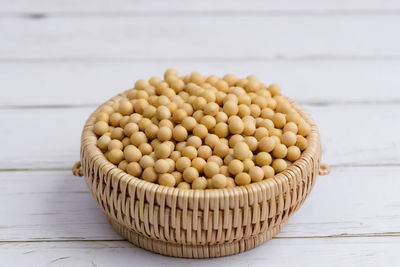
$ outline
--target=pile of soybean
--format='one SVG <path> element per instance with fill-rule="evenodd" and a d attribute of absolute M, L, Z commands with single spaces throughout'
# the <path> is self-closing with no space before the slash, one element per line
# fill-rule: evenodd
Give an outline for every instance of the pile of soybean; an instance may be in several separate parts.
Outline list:
<path fill-rule="evenodd" d="M 280 88 L 277 84 L 266 85 L 260 82 L 256 76 L 252 75 L 245 78 L 238 78 L 231 74 L 225 75 L 222 79 L 214 75 L 206 77 L 197 72 L 180 77 L 175 69 L 167 69 L 163 80 L 155 76 L 148 80 L 138 80 L 135 85 L 119 102 L 103 106 L 97 116 L 93 131 L 98 137 L 97 145 L 108 160 L 131 175 L 147 181 L 166 186 L 187 189 L 214 189 L 227 188 L 244 185 L 270 178 L 287 168 L 299 158 L 308 145 L 307 137 L 311 130 L 310 126 L 280 93 Z"/>

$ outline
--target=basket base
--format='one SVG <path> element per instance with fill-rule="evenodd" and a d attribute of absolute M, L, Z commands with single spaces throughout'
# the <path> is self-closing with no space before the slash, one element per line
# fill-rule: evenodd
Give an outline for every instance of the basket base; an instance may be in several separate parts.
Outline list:
<path fill-rule="evenodd" d="M 256 235 L 246 239 L 237 240 L 233 242 L 229 243 L 210 245 L 183 245 L 157 240 L 149 238 L 132 231 L 112 218 L 108 218 L 109 221 L 112 227 L 122 236 L 138 247 L 160 254 L 168 256 L 184 258 L 210 258 L 228 256 L 246 251 L 260 245 L 269 240 L 279 232 L 288 220 L 283 221 L 278 225 L 262 234 Z"/>

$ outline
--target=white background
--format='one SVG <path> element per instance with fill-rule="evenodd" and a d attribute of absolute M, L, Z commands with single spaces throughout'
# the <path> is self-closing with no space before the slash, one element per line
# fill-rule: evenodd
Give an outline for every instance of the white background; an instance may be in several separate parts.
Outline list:
<path fill-rule="evenodd" d="M 184 266 L 189 264 L 195 266 L 354 266 L 396 266 L 400 247 L 400 140 L 399 136 L 400 106 L 400 2 L 371 0 L 323 1 L 247 1 L 243 0 L 163 1 L 118 0 L 112 1 L 0 0 L 0 189 L 0 266 Z M 285 94 L 301 103 L 313 116 L 320 128 L 324 151 L 323 160 L 331 166 L 332 172 L 329 176 L 320 177 L 305 204 L 289 221 L 288 225 L 275 238 L 261 246 L 239 255 L 217 259 L 199 260 L 174 259 L 150 253 L 125 242 L 111 228 L 89 193 L 83 180 L 72 176 L 70 168 L 79 158 L 80 134 L 84 122 L 97 105 L 133 85 L 136 79 L 162 75 L 164 70 L 172 66 L 184 74 L 196 70 L 207 75 L 233 73 L 238 76 L 257 75 L 263 82 L 280 84 Z"/>

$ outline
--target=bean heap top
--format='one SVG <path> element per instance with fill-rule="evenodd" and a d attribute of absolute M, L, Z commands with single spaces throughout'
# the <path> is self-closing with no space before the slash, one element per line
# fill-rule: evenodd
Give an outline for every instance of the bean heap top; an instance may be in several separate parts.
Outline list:
<path fill-rule="evenodd" d="M 287 168 L 301 156 L 301 152 L 308 147 L 307 137 L 311 130 L 310 126 L 280 93 L 280 88 L 277 84 L 265 85 L 252 75 L 245 78 L 238 78 L 231 74 L 227 74 L 221 79 L 214 75 L 206 77 L 197 72 L 180 77 L 175 69 L 168 69 L 164 75 L 164 81 L 155 76 L 148 80 L 138 80 L 135 85 L 119 102 L 103 106 L 97 116 L 93 131 L 98 137 L 97 145 L 109 161 L 133 176 L 151 182 L 166 186 L 187 189 L 218 189 L 244 185 L 270 178 Z"/>

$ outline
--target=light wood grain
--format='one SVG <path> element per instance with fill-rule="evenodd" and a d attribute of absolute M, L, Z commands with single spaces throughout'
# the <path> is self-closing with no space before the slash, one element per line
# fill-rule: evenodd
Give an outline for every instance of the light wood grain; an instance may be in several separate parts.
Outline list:
<path fill-rule="evenodd" d="M 0 153 L 0 169 L 18 169 L 41 168 L 70 168 L 74 162 L 79 161 L 79 153 L 81 133 L 84 124 L 86 120 L 95 107 L 88 107 L 86 108 L 77 108 L 45 109 L 41 108 L 27 109 L 5 109 L 0 111 L 0 120 L 3 125 L 7 125 L 1 134 L 4 140 L 13 140 L 4 144 L 6 153 Z"/>
<path fill-rule="evenodd" d="M 235 11 L 244 12 L 249 10 L 258 11 L 301 11 L 299 12 L 310 11 L 318 12 L 325 11 L 339 11 L 344 14 L 347 11 L 373 11 L 392 10 L 400 7 L 398 1 L 387 1 L 369 0 L 365 1 L 357 0 L 353 0 L 347 1 L 343 0 L 332 2 L 326 1 L 308 0 L 299 2 L 290 0 L 280 1 L 266 0 L 268 1 L 258 0 L 249 1 L 241 0 L 231 0 L 213 1 L 209 0 L 203 1 L 181 1 L 177 0 L 167 1 L 143 1 L 137 0 L 133 1 L 125 0 L 119 0 L 110 2 L 105 0 L 97 1 L 93 0 L 81 1 L 76 0 L 70 1 L 64 0 L 60 1 L 44 0 L 35 1 L 23 0 L 16 1 L 10 0 L 4 0 L 0 2 L 0 12 L 47 12 L 64 14 L 68 12 L 80 13 L 85 12 L 90 14 L 120 12 L 148 12 L 161 11 L 165 13 L 172 11 L 197 11 L 201 12 L 208 11 L 225 11 L 223 12 Z"/>
<path fill-rule="evenodd" d="M 86 186 L 84 179 L 80 179 L 72 175 L 71 171 L 55 171 L 43 172 L 31 171 L 29 172 L 0 172 L 0 187 L 2 191 L 0 205 L 2 212 L 6 212 L 8 216 L 2 215 L 0 230 L 0 238 L 2 241 L 7 240 L 74 240 L 97 239 L 122 239 L 112 229 L 109 225 L 103 213 L 92 197 Z"/>
<path fill-rule="evenodd" d="M 69 59 L 123 59 L 170 60 L 171 64 L 177 59 L 286 59 L 319 58 L 331 57 L 348 58 L 373 58 L 382 57 L 390 59 L 400 57 L 400 38 L 392 33 L 397 32 L 400 21 L 399 16 L 346 16 L 342 17 L 330 16 L 291 16 L 287 17 L 263 16 L 237 16 L 183 17 L 170 16 L 164 17 L 101 17 L 85 18 L 77 17 L 69 18 L 61 17 L 35 20 L 7 17 L 0 20 L 0 33 L 2 40 L 0 60 L 37 59 L 60 60 Z"/>
<path fill-rule="evenodd" d="M 400 109 L 398 104 L 381 104 L 355 105 L 332 105 L 318 106 L 304 105 L 314 118 L 320 128 L 323 148 L 323 161 L 329 164 L 339 166 L 400 164 L 400 141 L 394 123 L 400 116 Z M 0 169 L 58 168 L 70 168 L 79 158 L 80 136 L 84 123 L 96 106 L 91 107 L 73 108 L 36 108 L 14 109 L 2 109 L 0 113 L 0 120 L 5 127 L 2 133 L 2 139 L 7 140 L 2 147 L 3 151 L 0 155 Z"/>
<path fill-rule="evenodd" d="M 366 102 L 367 104 L 377 102 L 400 102 L 400 82 L 396 75 L 400 72 L 400 61 L 372 60 L 322 60 L 288 61 L 236 61 L 212 61 L 153 61 L 149 62 L 145 61 L 105 61 L 63 62 L 0 63 L 0 79 L 5 90 L 0 90 L 0 105 L 7 106 L 60 105 L 75 105 L 98 104 L 125 89 L 131 88 L 137 79 L 148 78 L 154 75 L 161 76 L 166 69 L 172 66 L 179 70 L 183 74 L 189 73 L 195 69 L 207 75 L 215 73 L 221 76 L 229 72 L 241 77 L 254 74 L 267 83 L 277 83 L 281 85 L 284 94 L 301 103 L 333 103 Z"/>
<path fill-rule="evenodd" d="M 0 222 L 0 241 L 69 240 L 117 240 L 121 239 L 111 228 L 102 212 L 90 195 L 84 180 L 72 176 L 71 171 L 29 171 L 27 172 L 0 172 L 0 208 L 2 215 Z M 379 167 L 355 168 L 333 168 L 331 176 L 319 178 L 312 192 L 303 206 L 289 221 L 278 237 L 312 237 L 347 236 L 400 235 L 398 225 L 400 225 L 400 199 L 397 194 L 400 186 L 400 167 Z M 383 190 L 377 190 L 377 185 L 382 185 Z M 360 184 L 364 185 L 360 191 Z"/>
<path fill-rule="evenodd" d="M 12 243 L 0 244 L 0 258 L 6 262 L 12 262 L 14 266 L 119 266 L 200 266 L 296 266 L 300 267 L 319 266 L 361 266 L 365 267 L 374 266 L 392 266 L 398 255 L 398 248 L 400 244 L 400 238 L 390 237 L 392 238 L 371 238 L 319 239 L 288 239 L 272 240 L 252 250 L 234 256 L 212 259 L 193 260 L 174 258 L 158 255 L 145 251 L 126 242 L 71 242 L 49 243 Z"/>
<path fill-rule="evenodd" d="M 2 149 L 0 156 L 0 266 L 188 266 L 326 266 L 396 266 L 400 244 L 400 197 L 400 142 L 398 137 L 400 110 L 400 83 L 397 77 L 400 72 L 400 39 L 397 33 L 400 23 L 400 2 L 372 0 L 304 1 L 241 0 L 201 1 L 79 0 L 1 0 L 0 5 L 0 114 Z M 285 94 L 304 104 L 319 125 L 324 150 L 323 161 L 333 166 L 331 175 L 319 178 L 310 196 L 277 237 L 266 244 L 243 254 L 218 259 L 193 261 L 165 257 L 144 251 L 124 241 L 111 228 L 89 193 L 83 180 L 72 176 L 69 169 L 79 157 L 80 132 L 87 117 L 99 103 L 131 86 L 136 79 L 163 72 L 169 66 L 184 72 L 196 70 L 207 73 L 257 74 L 263 81 L 280 83 Z M 12 169 L 41 169 L 34 171 L 4 171 Z"/>

